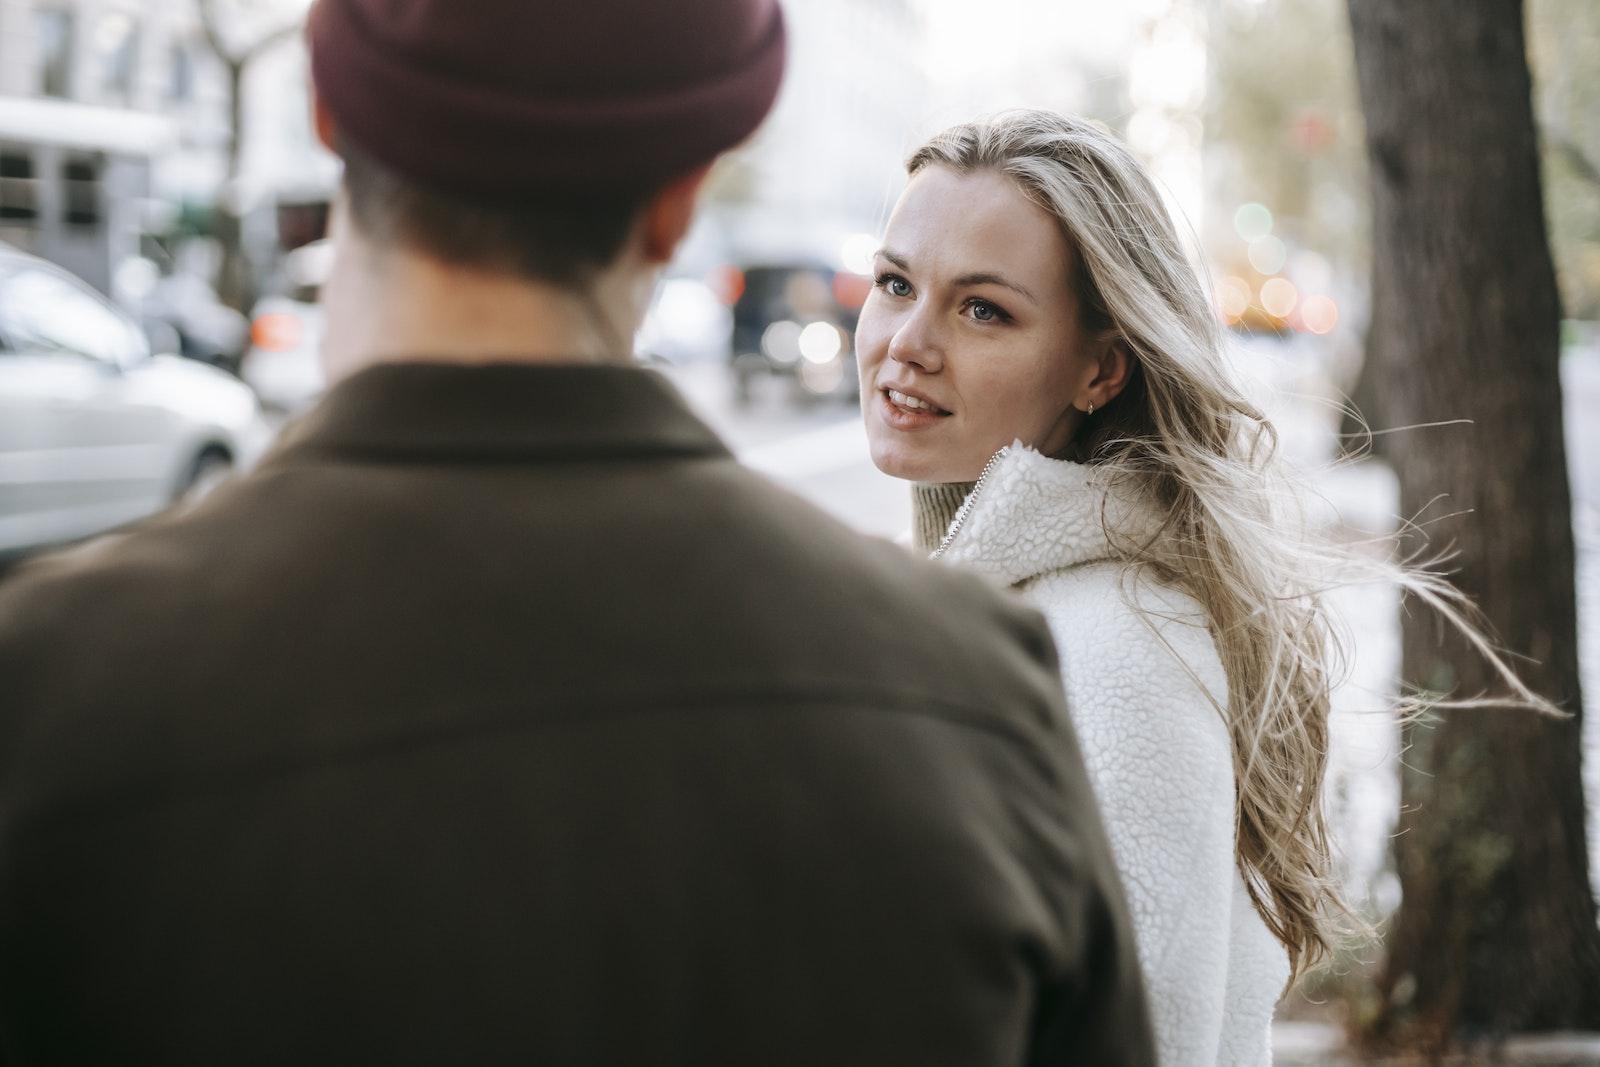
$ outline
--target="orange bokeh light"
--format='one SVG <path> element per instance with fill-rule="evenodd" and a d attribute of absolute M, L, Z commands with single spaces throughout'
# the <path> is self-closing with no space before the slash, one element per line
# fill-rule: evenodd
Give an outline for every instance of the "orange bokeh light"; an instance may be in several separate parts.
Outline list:
<path fill-rule="evenodd" d="M 301 343 L 304 335 L 303 323 L 292 313 L 280 312 L 264 314 L 255 319 L 252 325 L 252 343 L 261 350 L 277 352 L 293 349 Z"/>
<path fill-rule="evenodd" d="M 1252 301 L 1252 293 L 1248 284 L 1242 279 L 1232 275 L 1221 280 L 1218 284 L 1216 294 L 1218 307 L 1226 321 L 1230 324 L 1238 321 L 1248 309 Z"/>
<path fill-rule="evenodd" d="M 746 282 L 744 272 L 737 267 L 729 265 L 713 269 L 706 279 L 708 285 L 725 305 L 731 307 L 736 304 L 745 291 Z"/>
<path fill-rule="evenodd" d="M 1300 296 L 1293 284 L 1284 278 L 1271 278 L 1263 284 L 1260 293 L 1260 301 L 1263 308 L 1270 314 L 1279 319 L 1286 319 L 1294 310 Z"/>
<path fill-rule="evenodd" d="M 1315 295 L 1306 298 L 1302 303 L 1300 309 L 1300 318 L 1306 330 L 1319 335 L 1325 335 L 1332 331 L 1338 322 L 1339 312 L 1336 304 L 1331 298 L 1324 295 Z"/>

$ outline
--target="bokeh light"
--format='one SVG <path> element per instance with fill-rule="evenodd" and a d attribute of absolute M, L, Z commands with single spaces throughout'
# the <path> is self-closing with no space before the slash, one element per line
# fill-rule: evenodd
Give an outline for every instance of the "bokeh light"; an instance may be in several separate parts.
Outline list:
<path fill-rule="evenodd" d="M 835 300 L 843 307 L 853 309 L 861 309 L 873 288 L 873 282 L 869 277 L 847 271 L 842 271 L 835 274 L 832 287 Z"/>
<path fill-rule="evenodd" d="M 726 306 L 731 307 L 735 305 L 745 291 L 746 283 L 744 272 L 735 266 L 723 265 L 708 272 L 706 281 L 708 286 Z"/>
<path fill-rule="evenodd" d="M 834 360 L 842 349 L 842 340 L 838 329 L 831 324 L 824 322 L 813 322 L 805 327 L 798 336 L 798 349 L 806 361 L 815 364 L 825 364 Z"/>
<path fill-rule="evenodd" d="M 1300 306 L 1300 317 L 1305 329 L 1315 334 L 1325 335 L 1331 332 L 1337 324 L 1339 315 L 1337 305 L 1333 299 L 1325 295 L 1314 295 L 1306 298 Z"/>
<path fill-rule="evenodd" d="M 1235 230 L 1244 241 L 1251 242 L 1269 235 L 1273 229 L 1274 221 L 1271 211 L 1263 204 L 1251 202 L 1241 206 L 1235 211 L 1234 222 Z"/>
<path fill-rule="evenodd" d="M 879 239 L 870 234 L 858 233 L 846 239 L 841 249 L 841 261 L 846 271 L 858 275 L 868 275 L 872 272 L 874 258 L 880 246 Z"/>
<path fill-rule="evenodd" d="M 1287 275 L 1305 292 L 1325 292 L 1333 287 L 1334 279 L 1332 265 L 1326 257 L 1315 251 L 1302 250 L 1290 255 L 1287 266 Z"/>
<path fill-rule="evenodd" d="M 798 375 L 802 386 L 808 391 L 817 395 L 829 395 L 843 384 L 845 375 L 845 366 L 842 360 L 836 359 L 821 363 L 806 361 L 800 365 Z"/>
<path fill-rule="evenodd" d="M 1261 289 L 1260 298 L 1262 307 L 1270 314 L 1280 319 L 1287 318 L 1294 310 L 1300 296 L 1294 285 L 1285 278 L 1275 277 L 1265 282 Z"/>
<path fill-rule="evenodd" d="M 763 333 L 761 341 L 762 350 L 770 359 L 783 364 L 792 364 L 801 358 L 801 345 L 802 329 L 799 324 L 789 320 L 780 320 L 769 325 Z"/>
<path fill-rule="evenodd" d="M 1252 267 L 1261 274 L 1270 276 L 1278 273 L 1284 266 L 1287 256 L 1286 246 L 1278 237 L 1267 235 L 1255 239 L 1250 242 L 1247 255 Z"/>
<path fill-rule="evenodd" d="M 1236 322 L 1244 315 L 1252 303 L 1253 295 L 1251 288 L 1245 280 L 1235 276 L 1228 276 L 1219 282 L 1217 288 L 1217 300 L 1220 311 L 1229 324 Z"/>

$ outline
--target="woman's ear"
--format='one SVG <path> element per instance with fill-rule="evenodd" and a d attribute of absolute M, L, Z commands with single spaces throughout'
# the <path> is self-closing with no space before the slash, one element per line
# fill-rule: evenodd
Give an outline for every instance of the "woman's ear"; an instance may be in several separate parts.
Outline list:
<path fill-rule="evenodd" d="M 1089 382 L 1088 389 L 1092 394 L 1096 408 L 1103 408 L 1119 395 L 1126 385 L 1132 368 L 1132 356 L 1118 332 L 1109 331 L 1102 338 L 1098 347 L 1096 375 Z"/>

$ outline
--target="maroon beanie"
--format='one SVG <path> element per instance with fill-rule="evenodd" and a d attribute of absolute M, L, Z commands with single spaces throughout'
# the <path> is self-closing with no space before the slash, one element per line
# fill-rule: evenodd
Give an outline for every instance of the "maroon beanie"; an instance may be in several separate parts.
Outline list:
<path fill-rule="evenodd" d="M 647 194 L 704 164 L 751 134 L 772 106 L 784 71 L 786 27 L 774 0 L 318 0 L 307 25 L 313 81 L 341 136 L 409 179 L 441 190 L 500 201 L 517 201 L 548 193 Z"/>

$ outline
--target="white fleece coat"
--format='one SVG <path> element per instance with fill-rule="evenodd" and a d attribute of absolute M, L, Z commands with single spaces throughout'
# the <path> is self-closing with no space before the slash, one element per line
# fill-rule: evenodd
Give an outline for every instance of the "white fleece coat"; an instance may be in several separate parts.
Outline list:
<path fill-rule="evenodd" d="M 1059 650 L 1069 707 L 1129 901 L 1162 1067 L 1248 1067 L 1270 1063 L 1271 1014 L 1288 976 L 1288 957 L 1254 908 L 1235 865 L 1234 786 L 1229 735 L 1217 707 L 1227 707 L 1226 678 L 1198 602 L 1114 563 L 1105 526 L 1121 535 L 1147 539 L 1160 528 L 1160 516 L 1152 505 L 1106 489 L 1089 466 L 1049 458 L 1018 444 L 997 459 L 956 518 L 941 558 L 1016 587 L 1046 616 Z"/>

